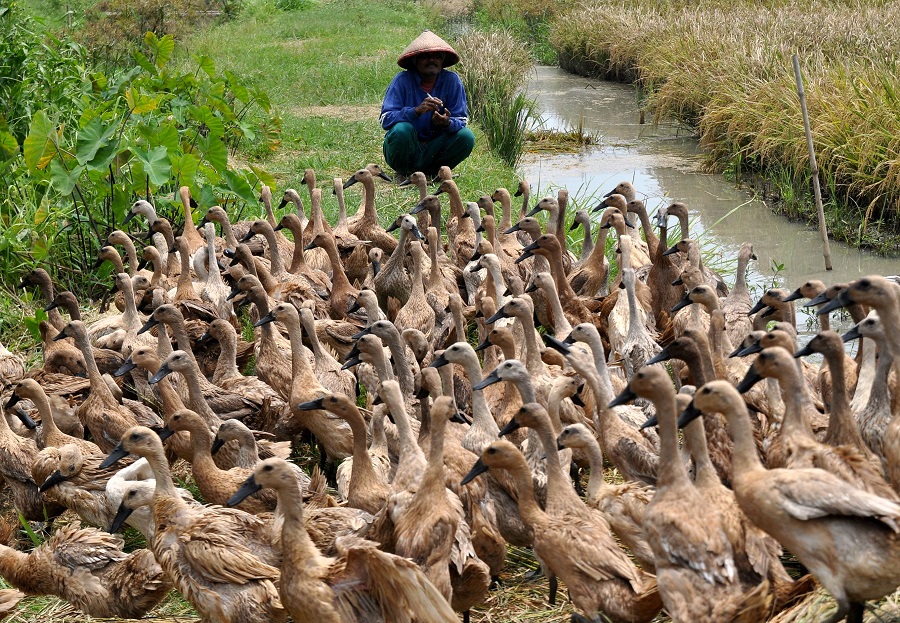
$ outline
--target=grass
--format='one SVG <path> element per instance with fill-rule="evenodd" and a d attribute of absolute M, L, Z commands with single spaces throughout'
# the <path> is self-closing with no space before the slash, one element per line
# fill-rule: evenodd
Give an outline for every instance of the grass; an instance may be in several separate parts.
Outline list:
<path fill-rule="evenodd" d="M 790 57 L 798 52 L 804 73 L 809 109 L 822 182 L 829 199 L 829 217 L 837 237 L 885 252 L 900 253 L 900 72 L 896 60 L 900 32 L 883 26 L 900 19 L 900 5 L 872 0 L 851 3 L 790 0 L 774 3 L 717 0 L 660 3 L 649 0 L 602 0 L 578 6 L 554 18 L 553 36 L 563 67 L 579 72 L 636 82 L 657 119 L 674 119 L 695 127 L 716 168 L 775 175 L 786 182 L 778 186 L 800 199 L 792 208 L 803 219 L 815 213 L 808 198 L 809 164 Z"/>

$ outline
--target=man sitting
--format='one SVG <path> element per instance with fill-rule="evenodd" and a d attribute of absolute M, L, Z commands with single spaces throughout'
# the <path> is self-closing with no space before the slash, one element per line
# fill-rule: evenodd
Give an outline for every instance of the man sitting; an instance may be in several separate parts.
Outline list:
<path fill-rule="evenodd" d="M 444 68 L 459 62 L 459 56 L 449 44 L 427 29 L 406 48 L 397 61 L 399 66 L 405 69 L 396 75 L 387 90 L 382 107 L 380 119 L 383 128 L 387 131 L 383 145 L 385 161 L 401 176 L 408 177 L 412 172 L 420 171 L 433 178 L 442 164 L 454 168 L 470 154 L 474 146 L 474 134 L 466 127 L 467 119 L 466 94 L 461 80 L 457 74 Z"/>

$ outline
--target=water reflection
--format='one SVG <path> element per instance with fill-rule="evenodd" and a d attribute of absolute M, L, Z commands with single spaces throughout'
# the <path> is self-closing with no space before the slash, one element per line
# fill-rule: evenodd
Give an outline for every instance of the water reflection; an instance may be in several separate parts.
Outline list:
<path fill-rule="evenodd" d="M 867 273 L 894 274 L 900 272 L 900 261 L 884 258 L 831 241 L 834 271 L 825 271 L 818 230 L 776 215 L 749 191 L 737 188 L 721 176 L 702 172 L 703 156 L 696 141 L 673 125 L 640 125 L 636 91 L 630 86 L 578 77 L 550 67 L 540 67 L 528 87 L 528 93 L 539 102 L 546 128 L 570 129 L 581 125 L 588 132 L 601 134 L 601 146 L 586 148 L 576 154 L 532 154 L 525 156 L 519 172 L 531 182 L 536 194 L 557 187 L 567 187 L 578 206 L 609 191 L 621 180 L 629 180 L 645 196 L 645 202 L 651 214 L 662 204 L 677 200 L 684 202 L 691 210 L 693 237 L 700 237 L 706 249 L 719 252 L 725 257 L 734 257 L 741 242 L 750 240 L 759 261 L 751 263 L 748 281 L 760 290 L 775 281 L 791 290 L 812 277 L 828 284 L 851 280 Z M 806 321 L 801 312 L 797 328 L 803 333 Z M 774 266 L 783 266 L 776 276 Z"/>

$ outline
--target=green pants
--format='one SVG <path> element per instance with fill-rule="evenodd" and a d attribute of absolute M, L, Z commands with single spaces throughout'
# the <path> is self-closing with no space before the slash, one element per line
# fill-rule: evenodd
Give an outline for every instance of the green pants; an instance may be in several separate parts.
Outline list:
<path fill-rule="evenodd" d="M 475 140 L 472 131 L 465 127 L 454 134 L 443 134 L 423 145 L 419 141 L 416 129 L 411 123 L 401 122 L 391 127 L 386 133 L 383 145 L 383 151 L 386 163 L 400 175 L 408 175 L 418 170 L 429 176 L 435 175 L 440 167 L 445 165 L 452 169 L 465 159 L 472 151 Z"/>

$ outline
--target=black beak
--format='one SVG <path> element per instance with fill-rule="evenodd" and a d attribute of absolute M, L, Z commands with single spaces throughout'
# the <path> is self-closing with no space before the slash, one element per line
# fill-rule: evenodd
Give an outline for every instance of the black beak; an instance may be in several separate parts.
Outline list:
<path fill-rule="evenodd" d="M 449 420 L 452 422 L 462 424 L 472 424 L 460 411 L 455 411 Z"/>
<path fill-rule="evenodd" d="M 426 239 L 425 238 L 417 226 L 413 226 L 411 230 L 411 232 L 416 239 L 420 241 L 424 241 Z"/>
<path fill-rule="evenodd" d="M 683 428 L 692 421 L 701 416 L 702 412 L 696 408 L 693 399 L 679 416 L 677 424 L 678 428 Z"/>
<path fill-rule="evenodd" d="M 314 400 L 305 402 L 298 404 L 296 408 L 299 410 L 323 410 L 323 398 L 319 398 Z"/>
<path fill-rule="evenodd" d="M 477 352 L 481 351 L 486 349 L 492 345 L 489 339 L 485 339 L 476 346 L 474 350 Z M 434 362 L 432 362 L 432 366 L 434 366 Z"/>
<path fill-rule="evenodd" d="M 342 366 L 341 365 L 341 370 L 346 370 L 362 363 L 362 360 L 358 357 L 354 357 L 354 358 L 346 360 Z"/>
<path fill-rule="evenodd" d="M 160 323 L 152 316 L 151 316 L 144 324 L 138 332 L 137 334 L 139 335 L 148 331 L 153 327 Z"/>
<path fill-rule="evenodd" d="M 693 302 L 690 298 L 689 294 L 685 294 L 679 302 L 674 306 L 670 309 L 670 314 L 674 314 L 679 310 L 686 307 L 690 306 Z"/>
<path fill-rule="evenodd" d="M 123 448 L 121 443 L 116 446 L 116 447 L 104 460 L 100 465 L 100 469 L 104 469 L 108 468 L 127 456 L 129 455 L 129 452 Z"/>
<path fill-rule="evenodd" d="M 738 351 L 737 356 L 742 357 L 752 354 L 758 353 L 763 350 L 759 342 L 758 341 L 744 348 L 739 352 Z"/>
<path fill-rule="evenodd" d="M 476 462 L 472 468 L 460 483 L 460 486 L 464 486 L 473 480 L 478 476 L 488 471 L 489 468 L 484 464 L 480 457 Z"/>
<path fill-rule="evenodd" d="M 827 302 L 827 303 L 818 309 L 817 315 L 823 315 L 840 308 L 845 307 L 853 303 L 853 302 L 848 295 L 848 290 L 844 290 L 836 297 Z"/>
<path fill-rule="evenodd" d="M 521 228 L 520 228 L 519 224 L 516 224 L 504 231 L 504 234 L 511 234 L 520 231 Z"/>
<path fill-rule="evenodd" d="M 651 416 L 640 426 L 640 430 L 644 429 L 658 426 L 658 418 L 655 416 Z"/>
<path fill-rule="evenodd" d="M 305 246 L 302 248 L 306 251 L 314 249 L 318 246 L 315 242 L 315 240 L 313 240 Z"/>
<path fill-rule="evenodd" d="M 793 354 L 794 358 L 799 358 L 805 356 L 812 355 L 815 351 L 810 347 L 810 343 L 806 345 Z"/>
<path fill-rule="evenodd" d="M 48 304 L 44 307 L 43 306 L 43 311 L 47 312 L 58 307 L 58 303 L 54 300 Z"/>
<path fill-rule="evenodd" d="M 629 385 L 617 396 L 607 405 L 611 408 L 617 406 L 623 405 L 636 399 L 637 395 L 632 391 Z"/>
<path fill-rule="evenodd" d="M 565 356 L 569 354 L 571 350 L 566 342 L 557 339 L 549 334 L 543 334 L 543 340 L 547 346 Z"/>
<path fill-rule="evenodd" d="M 124 375 L 137 367 L 130 357 L 114 372 L 114 377 L 120 377 Z"/>
<path fill-rule="evenodd" d="M 502 308 L 499 310 L 489 318 L 485 320 L 485 324 L 492 324 L 498 320 L 507 317 L 507 315 Z"/>
<path fill-rule="evenodd" d="M 666 256 L 674 254 L 679 252 L 676 244 L 672 246 L 662 254 Z"/>
<path fill-rule="evenodd" d="M 499 437 L 503 437 L 511 433 L 516 430 L 518 430 L 521 426 L 516 420 L 514 416 L 499 432 Z"/>
<path fill-rule="evenodd" d="M 439 368 L 444 366 L 450 363 L 446 358 L 443 352 L 438 356 L 430 363 L 429 367 L 435 368 Z"/>
<path fill-rule="evenodd" d="M 756 384 L 764 378 L 759 374 L 754 366 L 751 366 L 742 380 L 738 385 L 736 389 L 742 394 L 748 391 Z"/>
<path fill-rule="evenodd" d="M 489 374 L 479 383 L 472 387 L 473 390 L 477 389 L 480 390 L 502 380 L 497 373 L 495 369 Z"/>
<path fill-rule="evenodd" d="M 572 402 L 577 406 L 584 408 L 586 405 L 582 398 L 580 392 L 576 392 L 571 398 Z"/>
<path fill-rule="evenodd" d="M 119 531 L 133 512 L 133 509 L 126 507 L 123 502 L 119 507 L 113 521 L 108 530 L 109 533 L 115 533 Z"/>
<path fill-rule="evenodd" d="M 14 392 L 9 396 L 11 397 L 7 401 L 4 406 L 5 409 L 9 409 L 17 403 L 18 403 L 21 398 Z"/>
<path fill-rule="evenodd" d="M 786 302 L 797 300 L 804 298 L 800 291 L 800 289 L 798 288 L 783 299 L 785 303 Z"/>
<path fill-rule="evenodd" d="M 353 185 L 358 181 L 355 176 L 356 175 L 352 175 L 343 185 L 343 189 L 346 189 Z"/>
<path fill-rule="evenodd" d="M 244 243 L 247 242 L 253 238 L 256 234 L 256 233 L 251 230 L 250 229 L 239 241 L 240 243 Z"/>
<path fill-rule="evenodd" d="M 52 341 L 59 341 L 67 338 L 68 336 L 65 328 L 57 334 L 53 339 Z"/>
<path fill-rule="evenodd" d="M 159 428 L 153 428 L 159 438 L 161 442 L 164 442 L 173 435 L 175 434 L 175 431 L 167 426 Z"/>
<path fill-rule="evenodd" d="M 275 320 L 275 316 L 273 312 L 270 312 L 264 316 L 254 323 L 254 327 L 259 327 L 272 322 Z"/>
<path fill-rule="evenodd" d="M 645 365 L 649 365 L 663 362 L 668 360 L 672 358 L 667 349 L 668 348 L 663 348 L 660 352 L 645 363 Z"/>
<path fill-rule="evenodd" d="M 366 335 L 372 334 L 371 333 L 371 328 L 367 327 L 350 337 L 352 338 L 350 339 L 357 340 Z"/>
<path fill-rule="evenodd" d="M 172 372 L 167 363 L 163 363 L 157 372 L 149 380 L 149 384 L 156 384 Z"/>
<path fill-rule="evenodd" d="M 803 303 L 803 307 L 810 307 L 823 304 L 829 301 L 824 292 L 811 299 L 804 304 Z"/>
<path fill-rule="evenodd" d="M 758 312 L 768 305 L 761 299 L 748 311 L 747 315 L 750 316 Z"/>
<path fill-rule="evenodd" d="M 211 448 L 211 454 L 215 455 L 225 444 L 225 441 L 223 440 L 217 435 L 214 439 Z"/>
<path fill-rule="evenodd" d="M 844 343 L 858 339 L 862 337 L 862 335 L 859 330 L 858 326 L 853 326 L 849 331 L 842 335 L 842 339 Z"/>
<path fill-rule="evenodd" d="M 14 410 L 14 413 L 19 419 L 26 428 L 30 430 L 33 430 L 37 428 L 37 423 L 23 410 L 18 408 Z"/>
<path fill-rule="evenodd" d="M 66 479 L 58 469 L 48 476 L 48 478 L 39 486 L 39 492 L 43 493 L 60 483 L 66 480 Z"/>
<path fill-rule="evenodd" d="M 236 506 L 249 496 L 261 490 L 262 486 L 257 483 L 253 475 L 250 475 L 236 493 L 229 498 L 226 503 L 226 506 L 231 507 Z"/>
<path fill-rule="evenodd" d="M 400 219 L 398 218 L 384 231 L 391 232 L 397 230 L 400 226 Z M 463 217 L 465 217 L 465 214 L 463 214 Z"/>
<path fill-rule="evenodd" d="M 123 227 L 129 223 L 137 214 L 137 213 L 129 211 L 126 215 L 122 223 Z"/>

